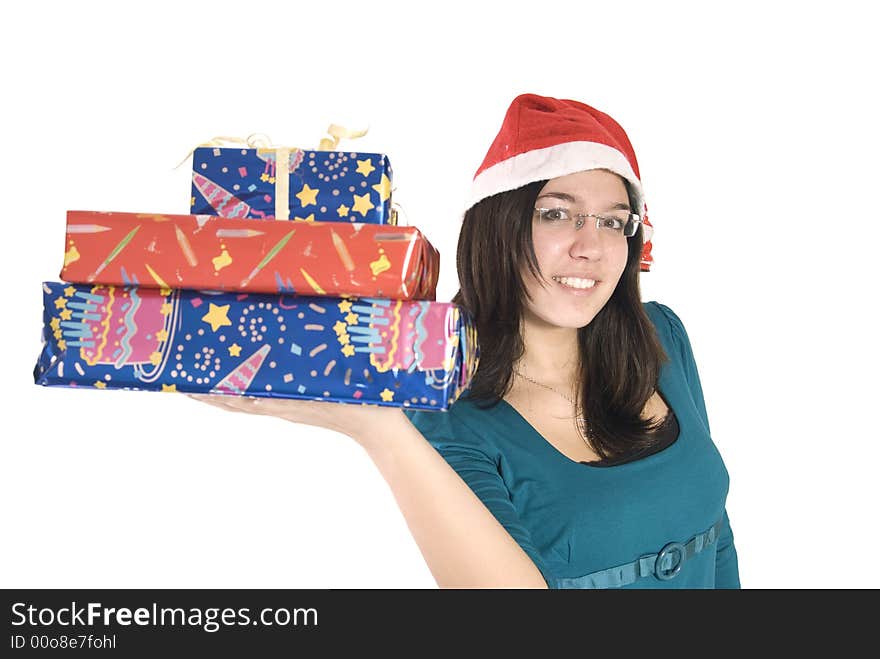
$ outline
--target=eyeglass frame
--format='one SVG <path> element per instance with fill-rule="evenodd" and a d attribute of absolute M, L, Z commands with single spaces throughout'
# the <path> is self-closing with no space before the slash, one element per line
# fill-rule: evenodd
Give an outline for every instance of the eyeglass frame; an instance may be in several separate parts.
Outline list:
<path fill-rule="evenodd" d="M 649 241 L 653 234 L 653 228 L 643 222 L 642 217 L 638 214 L 631 211 L 627 211 L 628 215 L 627 223 L 632 222 L 636 225 L 632 234 L 628 236 L 622 231 L 621 233 L 624 237 L 629 238 L 633 237 L 638 231 L 639 224 L 643 227 L 643 242 Z M 581 213 L 572 215 L 576 221 L 575 231 L 580 230 L 586 223 L 586 218 L 591 217 L 596 218 L 596 229 L 600 229 L 599 222 L 602 220 L 619 220 L 617 218 L 591 213 Z M 543 217 L 544 213 L 555 210 L 563 210 L 569 213 L 568 209 L 560 208 L 553 208 L 535 207 L 533 213 L 533 217 L 536 215 Z M 581 223 L 577 224 L 578 220 Z"/>

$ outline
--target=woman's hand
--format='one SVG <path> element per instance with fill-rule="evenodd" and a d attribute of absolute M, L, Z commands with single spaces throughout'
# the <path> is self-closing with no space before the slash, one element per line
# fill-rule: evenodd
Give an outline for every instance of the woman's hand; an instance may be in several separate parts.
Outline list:
<path fill-rule="evenodd" d="M 392 424 L 404 419 L 401 408 L 368 404 L 355 404 L 281 398 L 272 398 L 215 394 L 186 394 L 191 398 L 230 411 L 277 417 L 295 423 L 300 423 L 328 429 L 348 435 L 363 445 L 369 440 L 381 435 Z"/>

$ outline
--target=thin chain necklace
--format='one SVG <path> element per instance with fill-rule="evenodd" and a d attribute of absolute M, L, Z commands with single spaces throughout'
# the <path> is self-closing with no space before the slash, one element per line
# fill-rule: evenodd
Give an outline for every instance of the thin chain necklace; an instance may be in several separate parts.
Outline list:
<path fill-rule="evenodd" d="M 572 406 L 577 407 L 575 402 L 572 398 L 552 387 L 536 380 L 522 373 L 518 369 L 514 368 L 513 370 L 515 374 L 528 381 L 538 386 L 542 387 L 555 393 L 570 402 Z M 589 427 L 586 418 L 579 415 L 576 418 L 576 422 L 586 441 L 586 437 L 589 431 Z"/>

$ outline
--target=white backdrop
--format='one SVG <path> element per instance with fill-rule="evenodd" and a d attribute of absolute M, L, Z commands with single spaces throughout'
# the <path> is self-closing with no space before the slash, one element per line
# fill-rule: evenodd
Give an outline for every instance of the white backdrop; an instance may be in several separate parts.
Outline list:
<path fill-rule="evenodd" d="M 661 301 L 679 313 L 690 334 L 703 382 L 713 435 L 731 475 L 728 508 L 737 544 L 744 588 L 880 587 L 880 572 L 869 570 L 877 543 L 878 463 L 876 326 L 870 308 L 876 300 L 877 153 L 876 36 L 859 2 L 836 2 L 826 14 L 806 3 L 741 3 L 709 10 L 704 3 L 544 2 L 537 3 L 148 2 L 15 3 L 2 28 L 5 235 L 0 244 L 7 321 L 2 323 L 3 429 L 0 445 L 0 587 L 181 587 L 436 588 L 382 476 L 358 446 L 346 436 L 263 417 L 230 414 L 177 395 L 37 387 L 31 376 L 40 349 L 42 280 L 57 280 L 62 263 L 66 209 L 188 213 L 190 163 L 172 169 L 190 148 L 215 136 L 263 132 L 279 143 L 315 148 L 330 122 L 370 131 L 350 148 L 387 153 L 394 169 L 394 199 L 441 252 L 439 301 L 456 292 L 455 251 L 462 201 L 511 98 L 524 91 L 587 101 L 618 119 L 635 145 L 655 233 L 653 271 L 642 276 L 644 299 Z"/>

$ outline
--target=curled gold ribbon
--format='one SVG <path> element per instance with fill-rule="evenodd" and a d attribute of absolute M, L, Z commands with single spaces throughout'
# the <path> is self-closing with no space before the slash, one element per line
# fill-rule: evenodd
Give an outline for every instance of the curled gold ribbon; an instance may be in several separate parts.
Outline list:
<path fill-rule="evenodd" d="M 327 132 L 331 137 L 322 139 L 319 144 L 319 150 L 326 151 L 330 151 L 335 150 L 339 143 L 340 139 L 355 139 L 363 136 L 367 133 L 368 129 L 357 131 L 351 130 L 339 125 L 332 124 L 328 127 Z"/>

